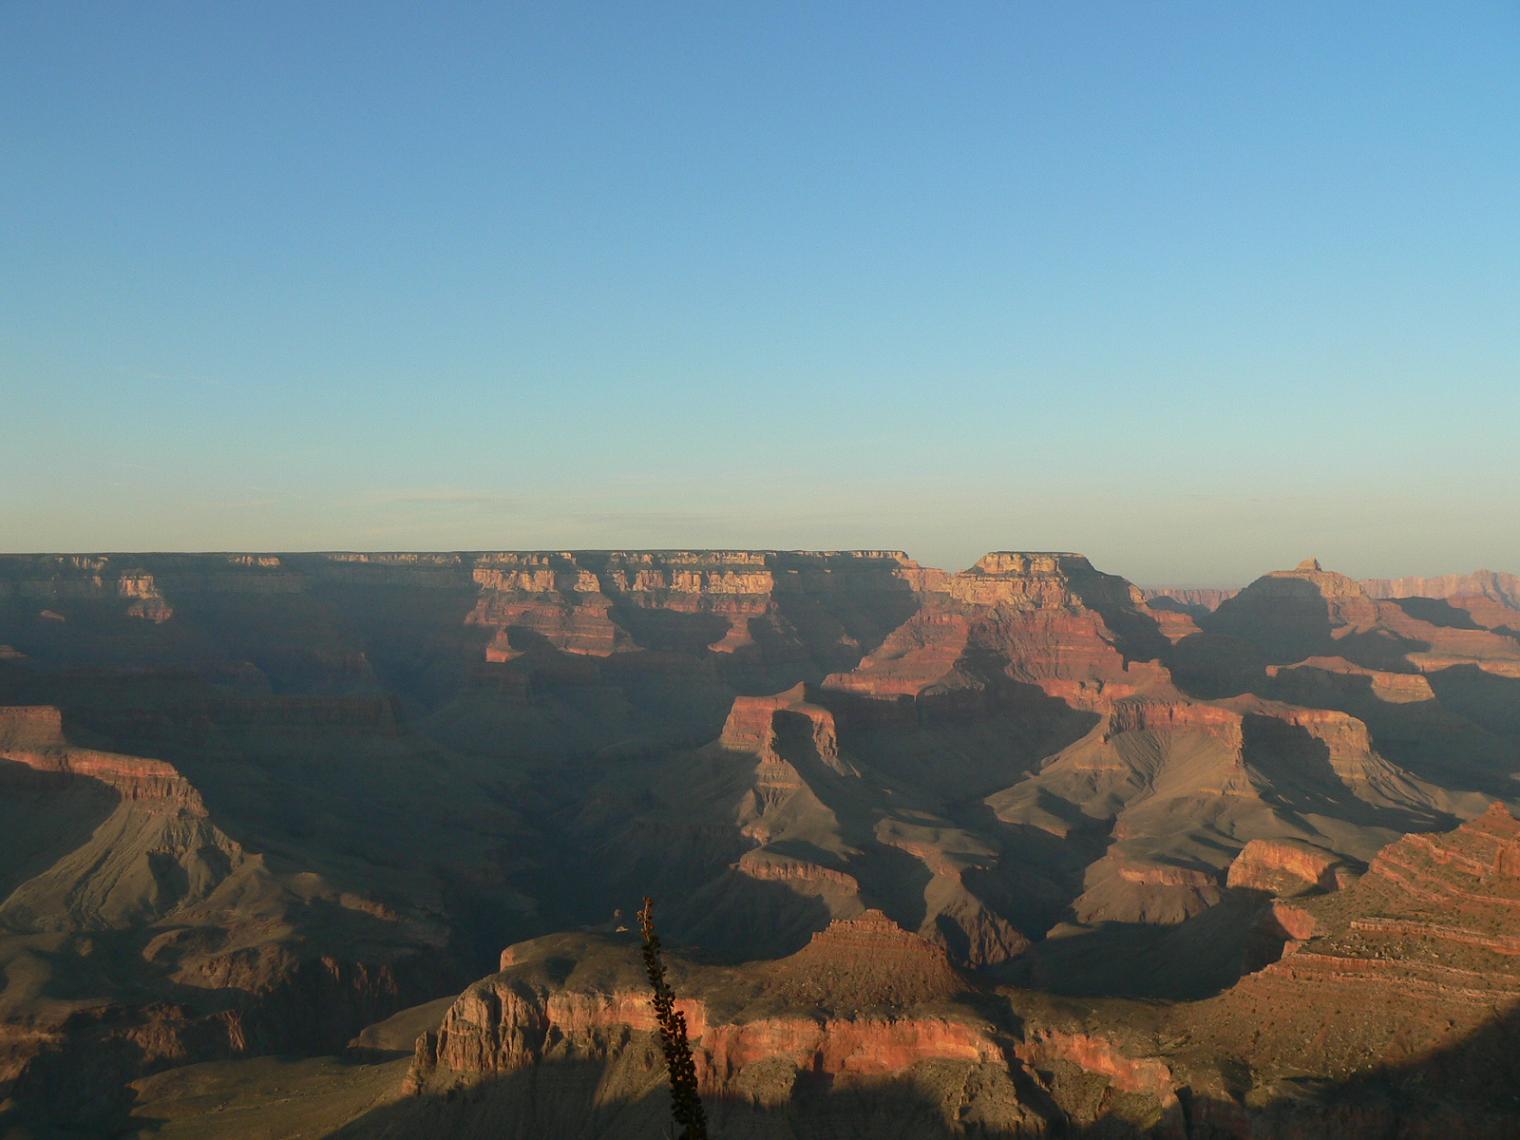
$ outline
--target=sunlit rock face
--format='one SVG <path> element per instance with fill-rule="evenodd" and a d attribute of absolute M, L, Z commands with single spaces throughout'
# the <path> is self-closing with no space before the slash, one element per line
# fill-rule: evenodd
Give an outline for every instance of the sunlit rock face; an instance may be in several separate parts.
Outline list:
<path fill-rule="evenodd" d="M 1230 864 L 1227 881 L 1228 886 L 1265 891 L 1274 895 L 1291 896 L 1317 889 L 1335 890 L 1347 881 L 1348 872 L 1344 861 L 1328 851 L 1292 841 L 1256 839 L 1249 842 Z"/>
<path fill-rule="evenodd" d="M 1150 683 L 1154 675 L 1131 665 L 1157 655 L 1165 642 L 1154 621 L 1142 612 L 1140 593 L 1123 579 L 1096 571 L 1081 555 L 996 552 L 983 557 L 969 570 L 928 583 L 920 610 L 853 670 L 828 677 L 825 686 L 877 698 L 933 696 L 960 691 L 985 693 L 1005 681 L 1030 683 L 1063 700 L 1090 700 L 1106 687 L 1122 693 Z"/>
<path fill-rule="evenodd" d="M 955 1119 L 969 1089 L 987 1125 L 1043 1130 L 1044 1116 L 1021 1101 L 1010 1066 L 1009 1042 L 1001 1025 L 960 1000 L 969 990 L 941 951 L 895 925 L 877 910 L 833 922 L 794 956 L 738 970 L 719 970 L 670 959 L 701 1088 L 717 1121 L 744 1128 L 748 1109 L 789 1116 L 805 1110 L 808 1084 L 821 1078 L 840 1091 L 854 1087 L 862 1097 L 902 1081 L 950 1079 L 942 1103 L 919 1106 L 929 1119 Z M 525 1071 L 548 1075 L 589 1058 L 603 1071 L 603 1098 L 639 1102 L 659 1089 L 662 1079 L 652 1010 L 641 978 L 633 942 L 606 938 L 597 940 L 550 939 L 511 948 L 502 972 L 465 990 L 436 1027 L 419 1037 L 406 1083 L 415 1122 L 438 1118 L 433 1100 L 441 1090 L 471 1086 L 488 1099 L 492 1082 Z M 573 1129 L 586 1107 L 536 1095 L 531 1113 Z M 547 983 L 545 969 L 568 953 L 576 964 L 562 985 Z M 731 1117 L 724 1105 L 737 1100 Z"/>
<path fill-rule="evenodd" d="M 521 630 L 525 644 L 537 635 L 562 652 L 600 656 L 640 650 L 703 649 L 729 654 L 742 649 L 762 651 L 766 642 L 793 641 L 793 653 L 816 647 L 823 637 L 846 649 L 857 641 L 862 627 L 875 633 L 880 620 L 873 612 L 917 591 L 935 572 L 926 571 L 898 551 L 816 553 L 729 551 L 610 552 L 479 555 L 472 575 L 482 591 L 469 623 L 494 630 L 487 659 L 506 662 L 522 651 L 513 649 L 511 629 Z"/>

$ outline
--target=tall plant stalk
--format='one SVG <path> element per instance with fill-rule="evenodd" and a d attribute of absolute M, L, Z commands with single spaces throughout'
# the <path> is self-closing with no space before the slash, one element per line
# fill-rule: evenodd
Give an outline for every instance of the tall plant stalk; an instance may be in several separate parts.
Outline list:
<path fill-rule="evenodd" d="M 653 992 L 653 1002 L 669 1079 L 672 1119 L 679 1130 L 679 1140 L 709 1140 L 704 1109 L 698 1091 L 696 1070 L 689 1043 L 685 1015 L 675 1009 L 675 995 L 667 980 L 661 950 L 661 944 L 655 929 L 653 898 L 645 897 L 638 918 L 643 940 L 642 957 Z"/>

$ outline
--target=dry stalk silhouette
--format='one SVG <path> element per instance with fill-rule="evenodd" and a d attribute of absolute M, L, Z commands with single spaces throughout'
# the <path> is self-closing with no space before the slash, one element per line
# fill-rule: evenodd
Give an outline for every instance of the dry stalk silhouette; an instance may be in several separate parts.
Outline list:
<path fill-rule="evenodd" d="M 704 1109 L 698 1092 L 696 1070 L 689 1044 L 685 1015 L 674 1008 L 675 995 L 667 980 L 658 936 L 655 929 L 653 899 L 645 896 L 638 918 L 643 939 L 642 956 L 653 992 L 653 1002 L 670 1083 L 672 1120 L 681 1129 L 678 1140 L 709 1140 Z"/>

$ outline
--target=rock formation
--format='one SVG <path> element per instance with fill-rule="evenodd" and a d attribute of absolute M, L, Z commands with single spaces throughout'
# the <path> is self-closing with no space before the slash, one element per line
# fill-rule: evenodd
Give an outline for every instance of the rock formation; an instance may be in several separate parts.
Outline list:
<path fill-rule="evenodd" d="M 777 1116 L 796 1112 L 810 1082 L 823 1079 L 837 1091 L 853 1088 L 863 1094 L 929 1073 L 952 1082 L 934 1116 L 956 1118 L 969 1092 L 986 1126 L 1040 1128 L 1045 1120 L 1018 1099 L 1001 1028 L 956 998 L 968 990 L 939 951 L 894 925 L 877 911 L 834 922 L 795 956 L 743 970 L 717 970 L 675 962 L 678 1007 L 686 1016 L 708 1115 L 725 1134 L 745 1135 L 755 1109 Z M 557 1065 L 593 1057 L 608 1074 L 603 1096 L 639 1101 L 659 1087 L 653 1060 L 653 1015 L 647 995 L 637 981 L 631 943 L 550 940 L 514 948 L 508 968 L 464 991 L 435 1029 L 419 1037 L 407 1083 L 412 1128 L 436 1127 L 445 1116 L 432 1101 L 437 1092 L 464 1086 L 489 1096 L 489 1081 L 527 1070 L 551 1074 Z M 590 1105 L 520 1102 L 495 1107 L 509 1122 L 529 1115 L 568 1131 L 586 1118 Z M 562 986 L 545 982 L 545 967 L 565 953 L 574 954 L 576 968 Z"/>

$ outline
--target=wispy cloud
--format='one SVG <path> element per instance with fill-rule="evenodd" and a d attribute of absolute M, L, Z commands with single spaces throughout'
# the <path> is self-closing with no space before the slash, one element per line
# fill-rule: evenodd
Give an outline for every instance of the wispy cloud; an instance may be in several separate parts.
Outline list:
<path fill-rule="evenodd" d="M 578 525 L 598 527 L 619 526 L 630 526 L 643 529 L 658 529 L 676 527 L 707 527 L 723 525 L 733 521 L 734 515 L 716 513 L 669 511 L 605 511 L 601 512 L 577 512 L 565 516 L 566 520 Z"/>
<path fill-rule="evenodd" d="M 434 490 L 408 490 L 371 496 L 354 505 L 385 509 L 411 509 L 420 507 L 454 509 L 480 509 L 496 511 L 515 511 L 523 509 L 522 501 L 517 497 L 503 494 L 444 489 Z"/>
<path fill-rule="evenodd" d="M 260 498 L 252 498 L 214 501 L 211 505 L 218 509 L 231 510 L 262 510 L 280 505 L 282 499 L 278 497 L 264 497 Z"/>

